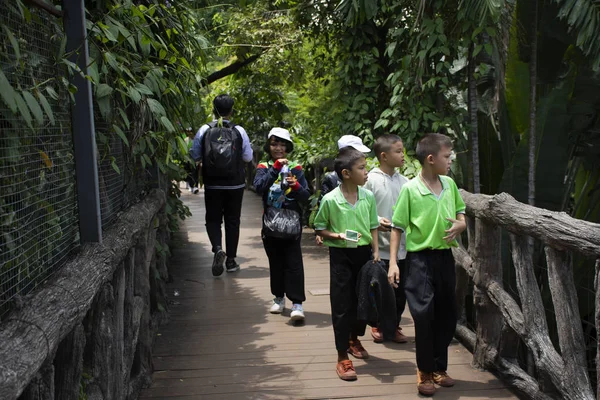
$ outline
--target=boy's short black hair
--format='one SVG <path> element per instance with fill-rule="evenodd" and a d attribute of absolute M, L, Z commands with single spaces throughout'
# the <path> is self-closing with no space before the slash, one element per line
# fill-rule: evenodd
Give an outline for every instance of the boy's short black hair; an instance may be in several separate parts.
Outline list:
<path fill-rule="evenodd" d="M 374 152 L 378 160 L 379 160 L 382 152 L 388 152 L 393 144 L 398 142 L 402 142 L 402 140 L 399 136 L 391 134 L 383 134 L 377 138 L 373 146 Z"/>
<path fill-rule="evenodd" d="M 436 133 L 428 133 L 419 140 L 416 147 L 416 156 L 419 162 L 423 165 L 427 157 L 432 154 L 437 155 L 442 148 L 446 147 L 451 149 L 453 146 L 451 139 L 447 136 L 442 134 Z"/>
<path fill-rule="evenodd" d="M 276 136 L 272 136 L 272 137 L 267 139 L 265 144 L 263 147 L 263 149 L 268 159 L 269 158 L 271 157 L 270 150 L 270 145 L 271 139 L 273 139 L 277 142 L 284 143 L 286 144 L 286 153 L 290 153 L 293 151 L 294 147 L 293 143 L 289 141 L 283 139 Z"/>
<path fill-rule="evenodd" d="M 231 114 L 234 104 L 234 99 L 226 94 L 219 94 L 213 101 L 213 112 L 216 117 L 221 117 L 228 116 Z"/>
<path fill-rule="evenodd" d="M 334 169 L 336 173 L 340 180 L 343 180 L 342 170 L 346 169 L 351 170 L 355 163 L 361 159 L 365 159 L 365 154 L 357 150 L 352 147 L 348 146 L 340 149 L 337 157 L 334 162 Z"/>

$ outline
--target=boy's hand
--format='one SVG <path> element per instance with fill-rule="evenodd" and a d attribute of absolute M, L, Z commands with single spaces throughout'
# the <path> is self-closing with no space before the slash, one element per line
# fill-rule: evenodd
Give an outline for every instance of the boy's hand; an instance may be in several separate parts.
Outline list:
<path fill-rule="evenodd" d="M 378 251 L 374 252 L 373 253 L 373 262 L 375 263 L 381 261 L 381 259 Z"/>
<path fill-rule="evenodd" d="M 391 225 L 392 225 L 390 221 L 387 219 L 382 217 L 382 218 L 379 219 L 380 226 L 379 224 L 378 230 L 384 232 L 390 232 L 392 227 Z"/>
<path fill-rule="evenodd" d="M 393 288 L 398 288 L 398 286 L 400 279 L 400 273 L 399 268 L 396 262 L 392 262 L 390 259 L 390 263 L 388 273 L 388 280 L 390 284 Z"/>
<path fill-rule="evenodd" d="M 459 220 L 451 218 L 447 218 L 448 221 L 452 222 L 452 226 L 447 230 L 444 231 L 448 234 L 442 238 L 448 243 L 449 243 L 456 239 L 466 228 L 466 222 L 463 220 Z"/>
<path fill-rule="evenodd" d="M 322 246 L 323 244 L 323 238 L 319 235 L 317 235 L 315 239 L 315 241 L 318 246 Z"/>

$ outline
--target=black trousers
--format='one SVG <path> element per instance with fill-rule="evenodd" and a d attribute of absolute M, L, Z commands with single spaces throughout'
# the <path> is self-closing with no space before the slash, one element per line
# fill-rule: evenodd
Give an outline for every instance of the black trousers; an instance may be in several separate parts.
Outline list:
<path fill-rule="evenodd" d="M 301 239 L 294 240 L 290 240 L 271 238 L 263 236 L 263 244 L 269 261 L 270 277 L 270 285 L 272 294 L 276 297 L 286 297 L 295 304 L 302 304 L 305 300 L 304 271 L 301 247 Z"/>
<path fill-rule="evenodd" d="M 364 335 L 366 327 L 366 321 L 357 321 L 357 302 L 356 285 L 359 272 L 361 268 L 371 257 L 371 246 L 361 246 L 356 248 L 341 248 L 329 247 L 330 259 L 330 297 L 332 320 L 333 325 L 336 349 L 339 351 L 346 351 L 349 346 L 349 340 L 352 335 L 359 336 Z"/>
<path fill-rule="evenodd" d="M 239 239 L 240 219 L 244 189 L 207 189 L 205 191 L 205 204 L 206 214 L 205 218 L 207 231 L 212 247 L 212 251 L 215 252 L 222 247 L 222 236 L 221 225 L 224 220 L 225 226 L 225 231 L 226 253 L 228 258 L 235 258 L 237 255 L 237 250 Z"/>
<path fill-rule="evenodd" d="M 185 169 L 187 173 L 186 179 L 186 183 L 192 188 L 197 186 L 198 184 L 198 177 L 199 167 L 195 164 L 189 163 L 185 164 Z"/>
<path fill-rule="evenodd" d="M 406 306 L 406 296 L 404 288 L 405 283 L 406 279 L 406 265 L 405 260 L 398 260 L 397 262 L 400 272 L 400 281 L 397 288 L 394 289 L 395 299 L 396 301 L 397 321 L 398 327 L 400 323 L 401 318 Z M 389 260 L 382 260 L 385 264 L 386 271 L 389 271 Z"/>
<path fill-rule="evenodd" d="M 406 297 L 410 311 L 414 321 L 415 328 L 416 356 L 418 369 L 424 372 L 446 371 L 448 364 L 448 348 L 455 332 L 457 317 L 455 293 L 455 265 L 452 251 L 448 250 L 426 250 L 407 254 L 407 276 L 405 286 Z"/>

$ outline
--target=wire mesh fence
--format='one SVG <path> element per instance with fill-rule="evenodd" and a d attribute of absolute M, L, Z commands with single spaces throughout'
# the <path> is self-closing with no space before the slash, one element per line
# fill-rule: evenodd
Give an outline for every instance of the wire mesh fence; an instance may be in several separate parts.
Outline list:
<path fill-rule="evenodd" d="M 124 182 L 123 179 L 124 161 L 122 140 L 112 131 L 111 124 L 105 120 L 98 118 L 100 114 L 97 110 L 95 113 L 96 117 L 95 125 L 96 131 L 96 141 L 98 152 L 98 172 L 101 215 L 101 220 L 104 230 L 116 221 L 118 213 L 123 208 L 123 195 L 122 191 Z"/>
<path fill-rule="evenodd" d="M 17 109 L 10 109 L 4 95 L 0 101 L 0 321 L 4 320 L 20 298 L 40 285 L 62 266 L 80 245 L 79 213 L 75 164 L 76 160 L 71 122 L 71 89 L 67 69 L 59 56 L 65 44 L 63 21 L 37 9 L 23 11 L 11 2 L 0 2 L 0 30 L 4 33 L 0 38 L 0 84 L 3 89 L 10 88 L 21 99 Z M 153 183 L 152 175 L 138 163 L 134 162 L 129 149 L 115 131 L 112 119 L 95 111 L 96 140 L 101 222 L 104 231 L 117 221 L 120 212 L 140 200 Z"/>
<path fill-rule="evenodd" d="M 1 2 L 0 7 L 0 21 L 7 27 L 0 39 L 0 67 L 10 84 L 26 102 L 25 111 L 19 106 L 19 112 L 14 112 L 0 102 L 0 320 L 4 317 L 20 295 L 27 294 L 56 271 L 79 244 L 74 155 L 70 125 L 69 93 L 62 81 L 66 72 L 55 60 L 64 36 L 61 27 L 54 18 L 42 12 L 32 11 L 30 20 L 26 22 L 23 17 L 9 2 Z M 51 112 L 43 116 L 43 122 L 29 123 L 23 113 L 30 111 L 34 117 L 37 110 L 31 100 L 46 98 Z"/>

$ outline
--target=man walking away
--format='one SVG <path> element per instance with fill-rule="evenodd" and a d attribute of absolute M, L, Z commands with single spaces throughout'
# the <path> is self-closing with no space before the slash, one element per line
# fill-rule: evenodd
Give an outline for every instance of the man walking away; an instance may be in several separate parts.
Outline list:
<path fill-rule="evenodd" d="M 234 100 L 228 95 L 222 94 L 213 99 L 213 111 L 215 119 L 211 123 L 203 125 L 195 136 L 190 155 L 197 162 L 202 162 L 202 175 L 205 189 L 206 227 L 214 255 L 212 267 L 212 276 L 219 276 L 223 273 L 224 265 L 228 273 L 240 270 L 239 264 L 235 261 L 239 239 L 240 219 L 243 195 L 245 187 L 245 163 L 251 162 L 253 154 L 248 135 L 243 128 L 230 122 L 233 112 Z M 222 236 L 221 225 L 224 219 L 225 225 L 225 238 L 226 252 L 222 248 Z"/>

